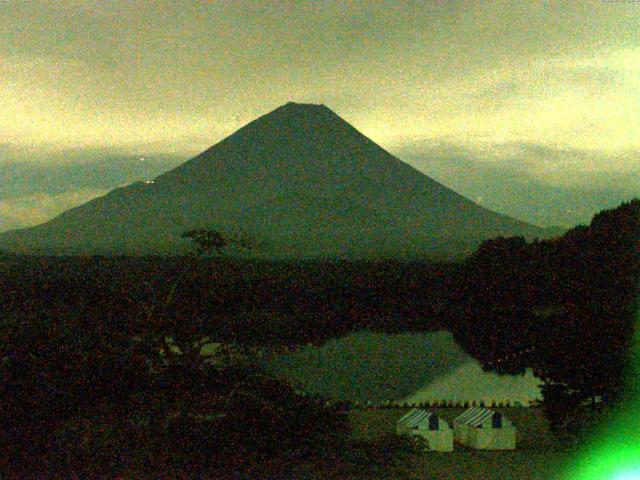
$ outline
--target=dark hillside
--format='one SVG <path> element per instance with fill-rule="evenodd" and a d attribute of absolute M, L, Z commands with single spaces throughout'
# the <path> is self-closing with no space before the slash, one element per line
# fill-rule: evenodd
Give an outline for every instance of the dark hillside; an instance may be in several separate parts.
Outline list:
<path fill-rule="evenodd" d="M 367 328 L 391 332 L 421 328 L 425 319 L 433 319 L 449 295 L 450 272 L 456 269 L 455 264 L 338 262 L 259 262 L 227 260 L 195 260 L 184 257 L 7 257 L 0 261 L 0 299 L 7 313 L 37 312 L 55 317 L 54 312 L 74 312 L 88 322 L 114 321 L 118 318 L 132 325 L 144 320 L 143 306 L 166 298 L 173 283 L 178 281 L 177 300 L 172 313 L 186 320 L 196 317 L 214 321 L 221 339 L 249 342 L 286 344 L 323 341 L 344 332 Z"/>

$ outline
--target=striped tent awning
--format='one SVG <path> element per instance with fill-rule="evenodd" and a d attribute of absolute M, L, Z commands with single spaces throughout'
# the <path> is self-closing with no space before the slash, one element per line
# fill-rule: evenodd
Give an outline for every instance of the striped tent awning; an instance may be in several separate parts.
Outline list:
<path fill-rule="evenodd" d="M 455 418 L 455 421 L 468 425 L 472 427 L 478 427 L 482 424 L 484 420 L 493 416 L 496 413 L 486 408 L 478 407 L 474 407 L 469 409 L 463 413 L 459 416 Z"/>
<path fill-rule="evenodd" d="M 429 421 L 429 429 L 433 430 L 437 430 L 438 428 L 437 416 L 433 413 L 429 411 L 422 409 L 412 409 L 412 410 L 399 419 L 397 423 L 402 423 L 408 427 L 412 429 L 416 428 L 421 422 L 425 421 Z"/>

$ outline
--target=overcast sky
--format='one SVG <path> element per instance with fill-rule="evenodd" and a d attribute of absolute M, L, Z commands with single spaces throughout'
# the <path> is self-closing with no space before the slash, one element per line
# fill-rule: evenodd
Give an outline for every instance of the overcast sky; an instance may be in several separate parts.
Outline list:
<path fill-rule="evenodd" d="M 483 162 L 503 159 L 507 151 L 523 161 L 522 171 L 545 181 L 570 182 L 585 172 L 640 173 L 640 3 L 628 1 L 374 1 L 235 1 L 221 2 L 122 0 L 6 0 L 0 3 L 0 145 L 46 161 L 45 151 L 89 148 L 133 152 L 171 153 L 187 157 L 207 148 L 255 117 L 289 101 L 323 103 L 385 148 L 423 151 L 446 145 L 470 151 Z M 521 153 L 524 145 L 568 153 L 560 173 L 553 161 L 533 162 Z M 428 159 L 423 159 L 419 167 L 429 174 Z"/>

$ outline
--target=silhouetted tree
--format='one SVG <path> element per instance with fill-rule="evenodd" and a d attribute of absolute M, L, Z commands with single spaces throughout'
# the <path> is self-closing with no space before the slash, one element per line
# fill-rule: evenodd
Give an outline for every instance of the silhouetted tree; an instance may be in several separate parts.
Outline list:
<path fill-rule="evenodd" d="M 601 212 L 595 216 L 589 227 L 575 229 L 558 241 L 558 277 L 563 279 L 564 312 L 552 316 L 538 325 L 535 371 L 550 385 L 557 385 L 560 391 L 572 391 L 571 395 L 567 394 L 567 403 L 571 403 L 570 397 L 576 398 L 576 402 L 593 401 L 597 395 L 615 399 L 622 390 L 623 375 L 629 355 L 629 348 L 633 332 L 633 309 L 640 281 L 640 200 L 634 200 L 614 209 Z"/>
<path fill-rule="evenodd" d="M 199 255 L 213 253 L 219 255 L 222 253 L 223 249 L 227 247 L 229 243 L 219 232 L 205 229 L 196 229 L 184 233 L 181 237 L 192 239 L 196 246 L 196 253 Z"/>
<path fill-rule="evenodd" d="M 457 340 L 487 368 L 502 373 L 517 373 L 530 366 L 544 381 L 545 410 L 553 424 L 569 410 L 579 411 L 581 404 L 592 403 L 597 396 L 605 396 L 613 400 L 620 391 L 633 329 L 633 306 L 640 282 L 640 200 L 635 199 L 614 209 L 597 213 L 589 226 L 577 226 L 560 238 L 528 244 L 521 238 L 500 238 L 484 242 L 462 267 L 448 313 L 449 325 Z"/>

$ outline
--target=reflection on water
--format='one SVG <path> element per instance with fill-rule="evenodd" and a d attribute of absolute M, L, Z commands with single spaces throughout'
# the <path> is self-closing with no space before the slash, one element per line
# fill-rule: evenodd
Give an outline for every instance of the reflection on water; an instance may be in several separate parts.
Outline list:
<path fill-rule="evenodd" d="M 321 347 L 306 346 L 290 354 L 276 356 L 268 361 L 266 368 L 290 381 L 300 389 L 329 398 L 356 401 L 377 401 L 440 395 L 446 394 L 452 399 L 465 395 L 480 395 L 493 389 L 499 393 L 498 398 L 507 397 L 506 393 L 511 390 L 518 393 L 509 397 L 512 401 L 539 399 L 538 381 L 530 372 L 524 377 L 501 376 L 482 372 L 479 365 L 458 346 L 450 333 L 446 331 L 390 335 L 364 331 L 329 341 Z M 438 386 L 440 393 L 433 389 Z"/>

